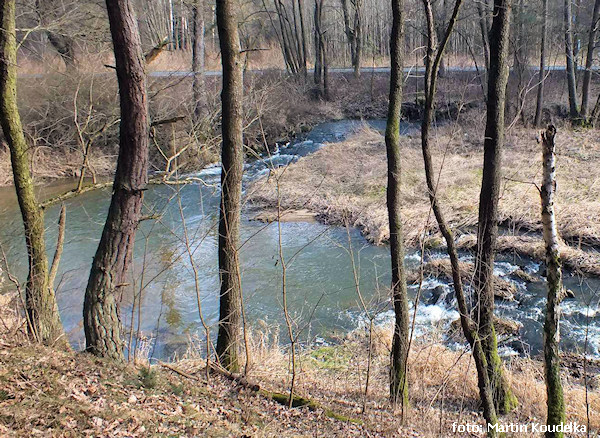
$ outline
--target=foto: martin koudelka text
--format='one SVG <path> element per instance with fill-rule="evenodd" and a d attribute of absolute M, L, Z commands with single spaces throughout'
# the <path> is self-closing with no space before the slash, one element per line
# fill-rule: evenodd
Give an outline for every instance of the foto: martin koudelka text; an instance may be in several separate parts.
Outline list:
<path fill-rule="evenodd" d="M 573 422 L 550 425 L 542 423 L 500 423 L 487 425 L 487 431 L 495 431 L 501 433 L 513 432 L 528 433 L 536 433 L 557 432 L 579 434 L 583 434 L 587 432 L 587 426 Z M 457 432 L 484 433 L 486 430 L 484 425 L 471 423 L 461 424 L 454 422 L 452 426 L 452 431 Z"/>

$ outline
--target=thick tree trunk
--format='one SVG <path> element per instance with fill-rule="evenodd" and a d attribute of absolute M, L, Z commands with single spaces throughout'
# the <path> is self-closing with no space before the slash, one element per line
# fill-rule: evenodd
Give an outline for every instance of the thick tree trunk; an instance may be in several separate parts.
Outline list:
<path fill-rule="evenodd" d="M 542 134 L 543 156 L 543 179 L 540 193 L 541 198 L 543 233 L 546 253 L 547 279 L 548 294 L 544 327 L 544 348 L 545 372 L 547 395 L 547 425 L 551 426 L 565 423 L 565 406 L 560 371 L 559 335 L 560 303 L 562 292 L 562 278 L 559 247 L 559 240 L 554 208 L 556 181 L 555 143 L 556 128 L 552 125 Z M 564 433 L 554 432 L 547 432 L 546 437 L 562 437 Z"/>
<path fill-rule="evenodd" d="M 131 260 L 135 237 L 142 207 L 143 193 L 146 189 L 147 175 L 149 128 L 146 87 L 145 65 L 136 18 L 130 0 L 106 0 L 111 33 L 114 49 L 119 87 L 121 117 L 120 132 L 120 145 L 112 197 L 105 226 L 94 258 L 84 298 L 84 327 L 86 338 L 86 350 L 96 355 L 117 360 L 123 360 L 123 346 L 116 294 L 127 283 L 126 276 Z"/>
<path fill-rule="evenodd" d="M 575 70 L 575 65 L 573 43 L 572 16 L 572 0 L 564 0 L 564 15 L 565 37 L 566 70 L 568 90 L 569 110 L 571 119 L 577 119 L 579 116 L 579 111 L 577 107 L 577 90 Z"/>
<path fill-rule="evenodd" d="M 477 250 L 475 277 L 476 306 L 474 310 L 474 318 L 478 326 L 478 334 L 481 338 L 488 366 L 489 380 L 494 392 L 494 400 L 497 412 L 501 414 L 508 412 L 516 405 L 516 399 L 511 393 L 497 349 L 497 342 L 493 322 L 494 302 L 493 276 L 495 247 L 497 235 L 498 209 L 501 167 L 501 158 L 504 141 L 504 118 L 508 72 L 508 53 L 510 18 L 511 0 L 494 0 L 493 22 L 490 34 L 490 66 L 488 82 L 487 115 L 485 134 L 483 173 L 479 207 Z"/>
<path fill-rule="evenodd" d="M 586 62 L 584 76 L 583 74 L 582 93 L 581 116 L 586 118 L 588 114 L 589 104 L 590 84 L 591 84 L 593 60 L 596 42 L 596 36 L 598 24 L 600 17 L 600 0 L 595 0 L 592 15 L 592 21 L 590 28 L 588 40 Z"/>
<path fill-rule="evenodd" d="M 26 306 L 28 334 L 32 340 L 49 345 L 54 344 L 64 335 L 53 288 L 49 283 L 48 262 L 44 237 L 44 215 L 37 202 L 30 170 L 30 156 L 23 130 L 17 103 L 17 47 L 15 23 L 15 0 L 4 0 L 0 7 L 0 22 L 2 30 L 0 34 L 0 120 L 5 138 L 9 146 L 15 187 L 23 221 L 29 267 L 25 301 Z"/>
<path fill-rule="evenodd" d="M 487 363 L 481 342 L 475 330 L 467 304 L 464 292 L 458 253 L 452 232 L 444 216 L 437 194 L 437 187 L 430 145 L 430 132 L 433 116 L 438 74 L 442 62 L 443 54 L 457 19 L 462 0 L 457 0 L 448 27 L 442 26 L 435 27 L 433 11 L 430 0 L 423 0 L 427 22 L 428 38 L 424 86 L 426 101 L 421 126 L 421 134 L 423 158 L 430 203 L 440 230 L 446 242 L 452 269 L 453 285 L 458 305 L 463 332 L 472 349 L 478 376 L 478 383 L 484 416 L 488 424 L 497 424 L 497 417 L 487 371 Z M 441 41 L 436 51 L 436 32 L 442 35 Z M 494 429 L 492 429 L 489 435 L 494 437 Z"/>
<path fill-rule="evenodd" d="M 540 68 L 538 74 L 538 84 L 536 104 L 535 122 L 534 122 L 536 127 L 541 127 L 544 95 L 544 86 L 546 70 L 546 45 L 547 33 L 548 11 L 548 0 L 543 0 L 542 23 L 541 43 L 540 50 Z"/>
<path fill-rule="evenodd" d="M 408 383 L 407 374 L 409 321 L 406 277 L 404 263 L 404 248 L 400 209 L 401 199 L 400 119 L 401 115 L 403 74 L 404 48 L 404 0 L 391 0 L 393 18 L 390 39 L 391 67 L 389 101 L 385 138 L 388 167 L 387 205 L 389 222 L 392 282 L 392 297 L 395 316 L 390 371 L 390 397 L 393 405 L 399 404 L 403 407 L 408 406 Z"/>
<path fill-rule="evenodd" d="M 193 82 L 192 86 L 194 103 L 194 111 L 193 116 L 195 125 L 200 120 L 203 97 L 204 87 L 205 53 L 205 42 L 204 35 L 205 31 L 204 10 L 204 0 L 195 0 L 193 7 L 193 31 L 192 62 Z"/>
<path fill-rule="evenodd" d="M 219 229 L 219 247 L 218 251 L 220 283 L 220 310 L 217 352 L 221 365 L 233 373 L 239 369 L 239 356 L 241 308 L 241 282 L 238 256 L 243 166 L 243 151 L 242 100 L 243 80 L 239 38 L 236 15 L 237 8 L 234 0 L 217 0 L 217 22 L 222 58 L 223 74 L 222 105 L 222 156 L 221 195 Z"/>

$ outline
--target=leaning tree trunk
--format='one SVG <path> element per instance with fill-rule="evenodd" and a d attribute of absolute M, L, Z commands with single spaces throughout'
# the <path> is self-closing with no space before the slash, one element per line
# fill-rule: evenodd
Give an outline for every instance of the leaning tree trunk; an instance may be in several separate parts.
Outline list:
<path fill-rule="evenodd" d="M 475 274 L 476 305 L 474 309 L 474 318 L 477 322 L 478 330 L 486 356 L 490 383 L 494 392 L 494 400 L 497 412 L 501 414 L 508 412 L 516 405 L 516 399 L 512 394 L 505 376 L 501 359 L 498 354 L 496 336 L 493 323 L 494 307 L 494 290 L 493 281 L 494 255 L 497 237 L 498 207 L 500 186 L 501 158 L 504 141 L 504 117 L 508 76 L 508 53 L 510 18 L 511 0 L 494 0 L 493 22 L 490 34 L 490 65 L 488 82 L 487 115 L 485 134 L 483 173 L 479 207 L 477 247 Z"/>
<path fill-rule="evenodd" d="M 241 308 L 241 287 L 239 261 L 238 257 L 243 165 L 242 93 L 243 81 L 240 47 L 236 15 L 236 5 L 234 0 L 218 0 L 216 13 L 223 68 L 222 109 L 222 163 L 218 253 L 220 282 L 220 310 L 217 352 L 221 365 L 233 373 L 239 369 L 239 356 Z"/>
<path fill-rule="evenodd" d="M 0 33 L 0 120 L 5 138 L 9 146 L 15 187 L 23 221 L 29 268 L 25 301 L 26 306 L 28 334 L 32 340 L 52 345 L 64 335 L 53 288 L 49 283 L 48 262 L 44 237 L 44 215 L 37 202 L 30 170 L 30 156 L 23 130 L 17 103 L 17 47 L 15 23 L 15 0 L 4 0 L 0 8 L 0 21 L 2 29 Z"/>
<path fill-rule="evenodd" d="M 192 87 L 194 103 L 193 114 L 193 118 L 195 125 L 200 120 L 203 96 L 204 86 L 205 54 L 205 42 L 204 35 L 205 31 L 204 10 L 204 0 L 195 0 L 193 7 L 193 34 L 192 57 L 192 64 L 193 80 Z"/>
<path fill-rule="evenodd" d="M 586 61 L 585 70 L 583 77 L 582 90 L 581 116 L 586 118 L 588 114 L 589 101 L 590 87 L 592 75 L 593 58 L 596 44 L 596 37 L 598 22 L 600 18 L 600 0 L 595 0 L 592 16 L 592 22 L 590 26 L 589 36 L 588 40 Z"/>
<path fill-rule="evenodd" d="M 544 95 L 544 88 L 546 64 L 546 45 L 547 33 L 548 11 L 548 0 L 543 0 L 542 23 L 541 43 L 540 50 L 540 68 L 538 74 L 538 85 L 535 118 L 535 127 L 541 127 Z"/>
<path fill-rule="evenodd" d="M 452 270 L 453 284 L 459 310 L 461 326 L 464 334 L 472 349 L 478 377 L 478 384 L 484 414 L 487 424 L 497 424 L 497 417 L 487 371 L 487 364 L 481 341 L 476 333 L 465 296 L 458 253 L 452 232 L 444 216 L 437 194 L 437 187 L 430 145 L 430 131 L 433 117 L 438 75 L 441 67 L 444 51 L 457 20 L 462 0 L 456 0 L 452 15 L 447 27 L 443 24 L 436 28 L 431 0 L 423 0 L 427 24 L 427 49 L 425 61 L 426 67 L 424 82 L 425 98 L 426 98 L 421 127 L 422 148 L 427 185 L 431 207 L 441 232 L 446 242 Z M 442 37 L 438 47 L 436 43 L 436 33 L 440 33 Z M 488 436 L 495 436 L 495 429 L 489 431 Z"/>
<path fill-rule="evenodd" d="M 568 90 L 568 94 L 570 117 L 574 120 L 579 117 L 579 111 L 577 107 L 577 89 L 575 71 L 575 65 L 573 43 L 572 14 L 572 9 L 571 0 L 564 0 L 564 15 L 565 37 L 566 70 Z"/>
<path fill-rule="evenodd" d="M 556 128 L 552 125 L 542 134 L 543 156 L 543 178 L 540 192 L 541 196 L 543 234 L 545 245 L 547 272 L 547 285 L 548 291 L 546 311 L 544 326 L 544 351 L 547 398 L 547 426 L 562 425 L 565 421 L 565 406 L 560 371 L 559 335 L 560 303 L 562 292 L 562 278 L 559 247 L 559 240 L 554 208 L 556 181 L 555 143 Z M 563 432 L 548 432 L 546 437 L 563 437 Z"/>
<path fill-rule="evenodd" d="M 406 277 L 404 263 L 404 249 L 400 207 L 401 201 L 400 119 L 401 115 L 403 72 L 404 42 L 404 0 L 391 0 L 393 18 L 390 39 L 391 67 L 389 101 L 385 139 L 387 155 L 388 169 L 387 204 L 389 221 L 392 282 L 392 297 L 395 316 L 391 355 L 390 376 L 390 398 L 393 405 L 401 404 L 403 408 L 408 405 L 408 383 L 407 374 L 409 321 Z"/>
<path fill-rule="evenodd" d="M 96 355 L 117 360 L 123 360 L 123 345 L 120 333 L 121 329 L 116 296 L 119 290 L 126 285 L 126 273 L 131 262 L 136 230 L 138 226 L 142 207 L 143 193 L 146 189 L 147 174 L 149 130 L 146 85 L 145 64 L 135 14 L 130 0 L 106 0 L 111 33 L 114 49 L 119 87 L 121 117 L 120 130 L 120 146 L 111 202 L 103 232 L 93 262 L 84 298 L 84 327 L 86 338 L 86 350 Z"/>

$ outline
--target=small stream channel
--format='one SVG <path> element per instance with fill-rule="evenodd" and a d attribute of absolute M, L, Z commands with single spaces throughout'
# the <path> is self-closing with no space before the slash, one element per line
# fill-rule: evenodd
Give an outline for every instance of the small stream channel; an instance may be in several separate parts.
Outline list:
<path fill-rule="evenodd" d="M 161 221 L 144 221 L 137 235 L 131 282 L 136 292 L 143 289 L 140 330 L 146 336 L 145 347 L 155 358 L 168 359 L 185 351 L 192 337 L 202 343 L 203 333 L 199 318 L 194 276 L 183 239 L 183 224 L 177 200 L 179 195 L 198 274 L 199 293 L 204 316 L 214 335 L 218 314 L 217 233 L 216 229 L 220 167 L 214 166 L 193 175 L 203 179 L 204 183 L 177 188 L 170 186 L 153 186 L 146 192 L 145 205 L 147 212 L 163 213 Z M 359 304 L 348 247 L 352 246 L 360 277 L 360 288 L 378 324 L 388 323 L 392 317 L 386 290 L 390 282 L 388 248 L 370 245 L 357 231 L 310 222 L 286 222 L 281 224 L 284 255 L 289 261 L 287 280 L 289 306 L 301 333 L 300 340 L 310 342 L 331 342 L 353 330 L 365 326 L 365 317 Z M 83 297 L 91 263 L 102 229 L 110 199 L 110 189 L 86 193 L 67 202 L 66 240 L 58 278 L 57 294 L 62 320 L 74 347 L 83 348 L 82 309 Z M 240 255 L 244 296 L 249 323 L 255 330 L 272 335 L 284 326 L 281 303 L 281 269 L 278 263 L 278 230 L 276 224 L 267 225 L 243 215 L 241 231 L 242 246 Z M 545 289 L 540 264 L 532 260 L 499 254 L 496 273 L 515 282 L 518 290 L 516 301 L 506 302 L 497 301 L 497 314 L 523 324 L 519 338 L 506 340 L 502 345 L 503 354 L 538 354 L 541 348 Z M 575 298 L 566 300 L 562 305 L 563 313 L 561 339 L 564 349 L 575 352 L 587 352 L 597 358 L 600 354 L 600 312 L 597 307 L 600 280 L 590 278 L 580 279 L 566 272 L 565 285 L 575 292 Z M 285 165 L 324 147 L 326 143 L 340 141 L 362 126 L 363 121 L 343 120 L 320 124 L 302 138 L 280 148 L 270 156 L 246 165 L 245 181 L 249 182 L 265 174 L 271 166 Z M 417 334 L 437 334 L 451 345 L 457 341 L 446 336 L 449 323 L 458 318 L 450 285 L 438 279 L 426 279 L 417 314 Z M 7 254 L 13 273 L 25 280 L 27 270 L 21 220 L 11 187 L 0 190 L 0 239 Z M 52 206 L 46 214 L 48 248 L 51 257 L 55 243 L 58 206 Z M 122 298 L 122 321 L 127 333 L 131 323 L 132 293 L 130 289 Z M 42 189 L 46 196 L 72 188 L 73 182 L 62 182 Z M 541 281 L 526 283 L 511 274 L 520 267 Z M 407 267 L 417 267 L 421 258 L 418 252 L 410 250 L 406 257 Z M 425 261 L 445 255 L 432 250 L 424 256 Z M 385 129 L 385 121 L 368 122 L 375 129 Z M 404 131 L 417 129 L 411 125 L 403 125 Z M 416 287 L 409 287 L 411 298 L 416 294 Z M 472 256 L 464 252 L 463 259 L 467 260 Z M 284 331 L 279 338 L 285 343 Z"/>

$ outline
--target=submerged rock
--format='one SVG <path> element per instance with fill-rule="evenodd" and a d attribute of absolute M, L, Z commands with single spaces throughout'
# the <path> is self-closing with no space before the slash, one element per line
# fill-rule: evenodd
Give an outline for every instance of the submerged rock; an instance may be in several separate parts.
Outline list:
<path fill-rule="evenodd" d="M 449 259 L 437 259 L 426 263 L 423 267 L 423 273 L 424 277 L 434 277 L 445 281 L 452 282 L 452 271 Z M 496 298 L 511 301 L 515 301 L 516 286 L 512 283 L 497 276 L 494 276 L 494 293 Z M 466 262 L 460 262 L 461 276 L 462 281 L 466 285 L 470 284 L 474 274 L 474 264 Z M 407 274 L 407 281 L 412 284 L 418 284 L 420 275 L 418 269 Z"/>
<path fill-rule="evenodd" d="M 519 322 L 504 318 L 501 318 L 495 315 L 494 316 L 494 326 L 497 336 L 503 338 L 518 336 L 521 329 L 524 325 Z M 451 323 L 451 330 L 455 336 L 463 335 L 462 331 L 461 322 L 459 318 Z"/>

